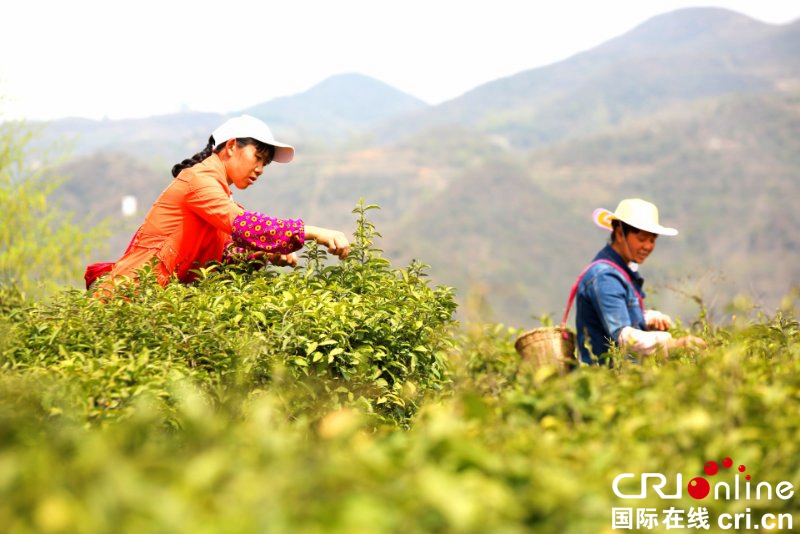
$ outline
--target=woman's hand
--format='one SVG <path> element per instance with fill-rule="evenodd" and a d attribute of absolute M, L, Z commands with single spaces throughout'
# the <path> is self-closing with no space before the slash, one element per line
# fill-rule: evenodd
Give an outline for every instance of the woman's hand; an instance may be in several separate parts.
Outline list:
<path fill-rule="evenodd" d="M 267 257 L 268 261 L 274 265 L 279 266 L 286 266 L 295 267 L 298 261 L 297 257 L 295 253 L 291 253 L 287 255 L 282 254 L 278 253 L 267 253 Z"/>
<path fill-rule="evenodd" d="M 328 252 L 337 256 L 341 259 L 346 258 L 350 250 L 350 244 L 344 233 L 335 230 L 307 225 L 305 225 L 305 235 L 306 239 L 310 238 L 316 241 L 317 243 L 326 247 Z"/>

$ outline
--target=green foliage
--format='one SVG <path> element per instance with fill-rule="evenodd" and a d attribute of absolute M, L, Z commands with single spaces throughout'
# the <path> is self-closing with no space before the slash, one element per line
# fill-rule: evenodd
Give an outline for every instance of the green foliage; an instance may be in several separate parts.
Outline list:
<path fill-rule="evenodd" d="M 509 464 L 515 460 L 536 472 L 535 478 L 529 472 L 516 488 L 520 495 L 536 495 L 529 500 L 520 499 L 523 509 L 546 512 L 548 531 L 596 531 L 608 526 L 611 506 L 623 506 L 668 508 L 663 501 L 625 502 L 611 493 L 611 481 L 620 473 L 660 472 L 670 477 L 683 472 L 685 481 L 702 474 L 703 462 L 730 457 L 760 481 L 800 483 L 797 437 L 800 427 L 792 409 L 800 402 L 800 323 L 780 312 L 773 317 L 763 315 L 747 326 L 729 329 L 704 327 L 709 350 L 693 354 L 684 352 L 666 361 L 650 360 L 639 366 L 621 360 L 612 370 L 583 366 L 571 373 L 559 376 L 554 368 L 530 369 L 513 357 L 513 332 L 496 325 L 462 346 L 463 372 L 459 374 L 457 398 L 466 417 L 472 416 L 491 429 L 491 436 L 482 435 Z M 692 506 L 707 506 L 713 521 L 718 515 L 753 507 L 755 518 L 764 513 L 790 513 L 798 520 L 793 500 L 764 502 L 694 501 L 684 493 L 684 499 L 668 503 L 687 510 Z"/>
<path fill-rule="evenodd" d="M 797 515 L 794 500 L 691 500 L 686 494 L 679 500 L 622 501 L 612 493 L 611 482 L 621 473 L 659 472 L 671 479 L 680 472 L 685 480 L 703 474 L 703 463 L 731 456 L 759 481 L 800 483 L 800 425 L 792 409 L 800 400 L 800 323 L 780 313 L 734 329 L 706 329 L 707 351 L 633 365 L 623 362 L 611 369 L 582 366 L 567 375 L 525 367 L 514 353 L 513 340 L 520 332 L 498 325 L 468 325 L 450 350 L 452 384 L 422 406 L 406 429 L 393 425 L 377 426 L 371 413 L 358 404 L 336 407 L 329 404 L 301 414 L 286 402 L 290 379 L 278 384 L 275 377 L 255 395 L 229 395 L 212 403 L 203 380 L 170 379 L 172 427 L 164 427 L 163 403 L 155 389 L 135 397 L 126 418 L 88 426 L 80 411 L 53 411 L 58 379 L 38 373 L 21 373 L 7 369 L 0 377 L 0 521 L 9 532 L 403 532 L 596 532 L 610 530 L 612 507 L 708 507 L 712 528 L 721 513 L 739 513 L 749 506 L 755 519 L 764 513 Z M 320 270 L 297 270 L 317 283 Z M 266 284 L 288 275 L 255 276 Z M 334 374 L 322 372 L 320 381 L 337 383 Z M 346 269 L 361 269 L 357 257 Z M 211 276 L 197 286 L 208 289 Z"/>
<path fill-rule="evenodd" d="M 57 205 L 53 205 L 51 199 L 64 180 L 55 174 L 52 165 L 43 154 L 30 148 L 35 133 L 18 122 L 2 122 L 0 126 L 0 286 L 16 286 L 27 294 L 40 294 L 51 291 L 80 277 L 83 266 L 82 258 L 95 247 L 99 240 L 107 237 L 101 225 L 88 232 L 82 224 L 71 222 L 71 215 L 60 210 Z"/>
<path fill-rule="evenodd" d="M 161 400 L 161 408 L 169 418 L 172 400 L 171 384 L 180 379 L 191 380 L 215 402 L 223 402 L 229 395 L 252 395 L 260 389 L 280 388 L 295 417 L 346 405 L 358 406 L 389 424 L 405 424 L 425 395 L 441 389 L 448 379 L 444 353 L 451 345 L 449 331 L 455 306 L 450 288 L 429 288 L 421 265 L 415 263 L 402 270 L 393 269 L 372 244 L 377 233 L 365 214 L 376 206 L 357 206 L 358 224 L 350 258 L 337 265 L 326 265 L 325 253 L 310 242 L 305 257 L 306 266 L 281 275 L 273 268 L 258 269 L 252 264 L 225 269 L 217 265 L 202 269 L 197 284 L 158 286 L 149 267 L 143 271 L 140 285 L 121 284 L 116 290 L 116 297 L 104 303 L 78 291 L 65 291 L 50 302 L 11 314 L 10 331 L 2 357 L 5 368 L 24 375 L 39 374 L 64 378 L 72 392 L 68 397 L 91 422 L 129 416 L 135 399 L 148 393 Z"/>
<path fill-rule="evenodd" d="M 567 375 L 523 365 L 512 346 L 519 329 L 474 323 L 451 335 L 453 300 L 449 288 L 429 289 L 419 263 L 395 271 L 373 246 L 377 236 L 361 204 L 354 254 L 346 263 L 329 265 L 324 252 L 309 246 L 303 268 L 286 273 L 256 265 L 206 269 L 196 285 L 159 288 L 147 277 L 137 289 L 119 288 L 121 299 L 103 305 L 74 290 L 30 306 L 24 295 L 35 283 L 16 288 L 0 278 L 0 514 L 4 532 L 609 532 L 611 508 L 621 506 L 665 508 L 661 500 L 625 502 L 611 492 L 613 478 L 623 472 L 701 475 L 703 462 L 730 456 L 759 481 L 800 483 L 800 328 L 794 316 L 797 288 L 776 316 L 761 313 L 745 325 L 754 305 L 737 297 L 731 326 L 713 326 L 701 298 L 697 326 L 710 348 L 636 366 L 621 360 L 611 369 L 581 366 Z M 304 197 L 284 178 L 264 193 L 271 203 L 313 208 L 331 221 L 344 211 L 341 191 L 361 191 L 388 207 L 394 241 L 383 244 L 395 257 L 420 257 L 449 270 L 437 279 L 481 284 L 502 318 L 560 315 L 568 287 L 603 240 L 587 234 L 586 215 L 599 205 L 613 207 L 621 196 L 650 196 L 683 233 L 646 266 L 650 298 L 663 302 L 662 281 L 722 269 L 730 287 L 716 281 L 707 300 L 728 301 L 742 289 L 776 298 L 796 279 L 797 220 L 797 92 L 764 92 L 705 99 L 677 84 L 685 69 L 664 67 L 688 56 L 670 37 L 666 63 L 640 55 L 620 63 L 612 55 L 640 52 L 640 46 L 611 46 L 549 69 L 516 76 L 467 95 L 440 115 L 445 122 L 474 123 L 477 133 L 434 127 L 397 145 L 365 152 L 361 139 L 348 141 L 358 152 L 319 153 L 285 172 L 319 177 Z M 18 229 L 40 224 L 44 199 L 56 182 L 17 179 L 41 171 L 9 156 L 29 138 L 13 136 L 3 146 L 0 210 L 2 261 L 14 257 L 8 280 L 57 273 L 61 265 L 52 247 L 25 248 Z M 751 45 L 729 31 L 739 41 L 737 61 L 696 63 L 689 83 L 704 93 L 732 64 L 740 81 L 763 79 L 768 87 L 792 69 L 762 53 L 782 47 Z M 798 523 L 796 496 L 790 501 L 704 501 L 714 519 L 721 513 L 790 513 Z M 183 149 L 160 141 L 139 154 L 169 147 L 168 163 L 184 156 Z M 67 232 L 52 241 L 59 251 L 75 242 Z M 686 509 L 699 503 L 685 497 L 667 504 Z M 406 136 L 417 127 L 393 124 L 393 134 Z M 764 25 L 761 31 L 783 39 L 789 34 Z M 725 94 L 736 86 L 719 83 Z"/>

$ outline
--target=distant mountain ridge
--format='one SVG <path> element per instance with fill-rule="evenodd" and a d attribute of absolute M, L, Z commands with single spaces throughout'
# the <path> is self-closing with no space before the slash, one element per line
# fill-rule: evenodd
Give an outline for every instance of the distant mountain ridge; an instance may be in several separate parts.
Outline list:
<path fill-rule="evenodd" d="M 322 135 L 339 136 L 357 133 L 363 128 L 395 116 L 428 109 L 430 106 L 417 98 L 401 92 L 382 82 L 357 73 L 347 73 L 330 77 L 304 92 L 296 95 L 281 97 L 243 110 L 260 118 L 276 128 L 287 130 L 294 130 L 305 124 L 310 134 L 318 136 Z"/>
<path fill-rule="evenodd" d="M 426 113 L 397 119 L 379 129 L 380 138 L 390 141 L 444 125 L 459 125 L 506 138 L 513 146 L 525 149 L 613 126 L 628 118 L 661 106 L 690 99 L 721 96 L 744 91 L 772 90 L 787 77 L 796 81 L 800 63 L 800 21 L 784 26 L 768 25 L 728 10 L 712 8 L 690 8 L 652 18 L 630 31 L 595 48 L 554 64 L 489 82 Z M 685 79 L 679 83 L 674 80 L 679 72 Z"/>
<path fill-rule="evenodd" d="M 723 9 L 695 7 L 652 18 L 626 34 L 561 62 L 490 82 L 446 103 L 431 107 L 373 80 L 350 74 L 327 81 L 300 95 L 248 109 L 255 114 L 275 113 L 274 120 L 297 121 L 273 128 L 278 137 L 298 145 L 294 163 L 270 167 L 256 187 L 235 194 L 237 201 L 280 217 L 302 217 L 311 224 L 352 228 L 351 210 L 361 197 L 384 208 L 374 214 L 387 256 L 401 262 L 416 258 L 430 264 L 433 281 L 457 287 L 461 303 L 482 297 L 499 320 L 518 326 L 530 325 L 533 315 L 562 313 L 568 287 L 606 237 L 588 221 L 594 207 L 614 208 L 620 197 L 639 196 L 657 202 L 664 219 L 682 230 L 677 238 L 660 240 L 658 250 L 643 268 L 651 301 L 676 315 L 697 312 L 694 298 L 699 292 L 720 310 L 740 292 L 770 308 L 793 287 L 800 286 L 800 211 L 793 206 L 800 193 L 800 57 L 800 21 L 780 26 L 765 24 Z M 76 177 L 68 186 L 66 204 L 88 210 L 107 197 L 128 189 L 126 167 L 136 172 L 141 205 L 145 208 L 169 181 L 168 169 L 174 162 L 197 151 L 223 115 L 178 115 L 139 121 L 109 121 L 100 137 L 115 139 L 113 156 L 108 147 L 77 157 L 68 170 Z M 371 92 L 386 108 L 358 109 L 355 85 Z M 309 113 L 301 120 L 291 113 L 279 114 L 296 105 Z M 117 237 L 117 255 L 130 236 L 129 230 Z"/>
<path fill-rule="evenodd" d="M 153 157 L 157 155 L 170 160 L 189 156 L 203 147 L 211 131 L 225 118 L 242 113 L 249 113 L 266 121 L 280 138 L 293 142 L 323 140 L 331 144 L 358 133 L 390 117 L 431 107 L 421 100 L 393 88 L 382 82 L 360 74 L 351 73 L 332 76 L 304 92 L 274 99 L 231 114 L 191 112 L 185 112 L 138 119 L 113 120 L 65 119 L 53 121 L 45 126 L 43 142 L 48 143 L 56 139 L 68 138 L 73 142 L 75 155 L 84 155 L 103 150 L 124 151 Z"/>

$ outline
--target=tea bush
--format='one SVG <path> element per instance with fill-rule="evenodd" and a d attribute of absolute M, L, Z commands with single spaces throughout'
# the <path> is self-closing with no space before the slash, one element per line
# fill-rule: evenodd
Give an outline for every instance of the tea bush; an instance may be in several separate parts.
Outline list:
<path fill-rule="evenodd" d="M 144 392 L 131 400 L 129 416 L 101 425 L 85 425 L 82 417 L 65 411 L 58 415 L 46 409 L 53 393 L 43 376 L 3 374 L 0 392 L 0 520 L 8 532 L 491 532 L 552 532 L 577 533 L 610 531 L 613 507 L 668 508 L 708 507 L 713 533 L 720 513 L 788 514 L 798 521 L 796 500 L 693 500 L 685 494 L 681 499 L 632 501 L 615 497 L 610 484 L 621 473 L 663 472 L 668 478 L 667 493 L 674 491 L 674 474 L 684 473 L 683 483 L 702 473 L 704 462 L 730 457 L 758 481 L 800 483 L 800 425 L 795 413 L 800 397 L 800 325 L 790 317 L 774 316 L 740 328 L 707 330 L 708 351 L 637 365 L 621 361 L 612 369 L 582 366 L 565 376 L 548 369 L 532 370 L 512 356 L 515 331 L 494 325 L 465 331 L 450 353 L 453 382 L 439 395 L 422 405 L 407 429 L 389 425 L 377 428 L 370 414 L 358 405 L 330 409 L 320 417 L 287 417 L 286 397 L 274 388 L 263 388 L 258 396 L 225 398 L 211 403 L 199 380 L 175 381 L 171 389 L 173 428 L 164 427 L 160 401 L 154 392 Z M 478 363 L 483 352 L 490 362 Z"/>
<path fill-rule="evenodd" d="M 7 533 L 80 532 L 347 532 L 581 533 L 611 531 L 613 508 L 650 508 L 658 512 L 658 526 L 640 531 L 665 532 L 663 509 L 707 508 L 711 533 L 720 530 L 716 518 L 749 510 L 755 524 L 763 514 L 785 514 L 798 522 L 796 493 L 789 499 L 691 499 L 685 490 L 689 479 L 703 475 L 704 462 L 730 457 L 758 482 L 800 484 L 800 326 L 790 311 L 724 327 L 708 324 L 705 312 L 690 327 L 709 344 L 706 350 L 632 364 L 619 357 L 611 369 L 581 365 L 565 375 L 552 368 L 533 369 L 519 359 L 512 344 L 521 331 L 495 324 L 469 324 L 454 330 L 452 290 L 428 287 L 421 264 L 395 271 L 371 243 L 376 234 L 361 204 L 353 254 L 346 263 L 329 265 L 323 252 L 309 247 L 302 267 L 286 272 L 247 263 L 236 268 L 209 267 L 195 285 L 159 287 L 148 278 L 125 298 L 101 304 L 76 291 L 30 307 L 21 298 L 7 300 L 0 316 L 0 524 Z M 683 497 L 665 502 L 651 492 L 645 500 L 622 499 L 611 490 L 614 479 L 622 473 L 664 473 L 667 493 L 675 492 L 675 475 L 683 474 Z M 638 477 L 620 488 L 629 493 L 638 491 Z M 720 473 L 712 481 L 733 482 L 733 473 Z"/>
<path fill-rule="evenodd" d="M 529 488 L 530 503 L 521 498 L 523 509 L 544 509 L 552 531 L 582 531 L 588 521 L 591 530 L 609 529 L 611 507 L 670 508 L 707 507 L 712 518 L 711 531 L 717 531 L 715 520 L 723 513 L 743 513 L 749 506 L 753 511 L 754 524 L 763 513 L 786 513 L 798 520 L 796 495 L 788 500 L 745 500 L 742 488 L 742 501 L 716 500 L 695 501 L 687 496 L 685 486 L 691 478 L 704 475 L 703 463 L 730 457 L 754 476 L 753 483 L 789 481 L 796 490 L 800 485 L 800 422 L 796 416 L 800 401 L 800 324 L 792 317 L 778 312 L 773 318 L 762 314 L 753 324 L 720 328 L 698 321 L 710 348 L 698 353 L 682 352 L 666 360 L 648 360 L 639 366 L 619 359 L 612 370 L 581 365 L 576 371 L 561 376 L 554 368 L 531 369 L 521 362 L 514 362 L 512 340 L 518 332 L 496 328 L 485 330 L 479 341 L 493 350 L 480 352 L 490 357 L 476 368 L 471 362 L 482 359 L 471 351 L 475 344 L 466 343 L 461 358 L 467 364 L 457 380 L 462 410 L 492 429 L 491 441 L 499 448 L 512 446 L 501 455 L 507 459 L 517 454 L 520 463 L 538 471 L 523 483 Z M 674 474 L 683 473 L 684 497 L 678 501 L 661 501 L 652 493 L 646 502 L 620 500 L 611 491 L 612 480 L 620 473 L 664 473 L 670 480 L 666 493 L 674 489 Z M 638 493 L 638 478 L 627 488 L 629 493 Z M 733 474 L 719 480 L 733 484 Z M 535 459 L 523 461 L 523 454 L 533 455 Z"/>
<path fill-rule="evenodd" d="M 275 268 L 252 263 L 229 268 L 217 265 L 202 269 L 197 284 L 157 286 L 150 268 L 143 270 L 140 284 L 119 286 L 117 297 L 103 303 L 80 291 L 66 291 L 47 302 L 9 313 L 4 328 L 9 334 L 2 347 L 3 368 L 18 374 L 35 374 L 62 378 L 73 392 L 68 396 L 92 422 L 129 415 L 132 400 L 148 391 L 161 400 L 164 413 L 169 416 L 172 383 L 184 379 L 197 383 L 212 400 L 219 401 L 230 395 L 251 395 L 263 388 L 282 388 L 297 415 L 304 411 L 356 404 L 388 424 L 405 424 L 425 395 L 441 388 L 448 381 L 444 352 L 450 348 L 455 305 L 450 288 L 429 288 L 422 265 L 415 263 L 404 269 L 393 269 L 372 242 L 377 234 L 366 213 L 375 206 L 357 206 L 358 222 L 351 256 L 341 264 L 327 265 L 325 252 L 308 243 L 304 267 L 280 274 Z"/>

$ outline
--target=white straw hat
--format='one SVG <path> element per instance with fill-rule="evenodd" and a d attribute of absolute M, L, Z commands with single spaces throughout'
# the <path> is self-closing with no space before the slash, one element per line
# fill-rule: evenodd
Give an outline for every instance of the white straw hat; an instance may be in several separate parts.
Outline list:
<path fill-rule="evenodd" d="M 670 236 L 674 236 L 678 234 L 677 229 L 661 226 L 659 223 L 658 210 L 654 204 L 641 199 L 624 199 L 619 203 L 615 212 L 610 212 L 609 210 L 601 208 L 594 210 L 592 217 L 595 224 L 600 227 L 607 230 L 612 230 L 611 222 L 615 219 L 622 221 L 635 228 L 656 234 Z"/>
<path fill-rule="evenodd" d="M 269 127 L 261 120 L 247 114 L 229 119 L 215 129 L 212 135 L 217 146 L 225 142 L 230 139 L 245 138 L 252 138 L 264 143 L 274 146 L 276 149 L 273 161 L 284 163 L 288 163 L 293 159 L 294 153 L 294 148 L 293 146 L 276 141 Z"/>

